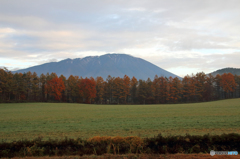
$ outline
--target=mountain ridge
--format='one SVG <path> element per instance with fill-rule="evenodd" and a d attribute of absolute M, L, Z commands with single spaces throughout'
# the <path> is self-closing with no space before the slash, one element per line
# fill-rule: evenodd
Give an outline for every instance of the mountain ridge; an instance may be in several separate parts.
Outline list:
<path fill-rule="evenodd" d="M 208 74 L 214 75 L 212 76 L 216 76 L 218 74 L 222 75 L 222 74 L 226 73 L 230 73 L 234 75 L 237 74 L 235 75 L 240 75 L 240 68 L 227 67 L 225 68 L 219 69 Z"/>
<path fill-rule="evenodd" d="M 92 77 L 96 78 L 98 76 L 102 76 L 105 80 L 109 74 L 113 77 L 122 77 L 126 74 L 130 77 L 134 76 L 138 79 L 146 80 L 148 78 L 153 79 L 155 75 L 167 77 L 173 76 L 171 77 L 175 77 L 182 78 L 178 76 L 155 65 L 143 59 L 129 55 L 125 54 L 114 54 L 107 54 L 99 56 L 89 56 L 82 58 L 78 58 L 72 59 L 68 58 L 57 62 L 52 62 L 23 69 L 18 70 L 13 72 L 23 73 L 30 71 L 35 72 L 39 75 L 43 73 L 44 74 L 53 72 L 57 74 L 58 76 L 63 75 L 67 78 L 71 75 L 78 76 L 82 76 L 83 78 L 88 77 Z"/>

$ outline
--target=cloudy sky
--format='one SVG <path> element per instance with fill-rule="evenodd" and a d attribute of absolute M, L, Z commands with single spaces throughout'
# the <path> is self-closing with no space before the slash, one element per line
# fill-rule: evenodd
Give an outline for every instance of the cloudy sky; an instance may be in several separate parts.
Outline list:
<path fill-rule="evenodd" d="M 226 67 L 233 67 L 240 68 L 240 0 L 33 0 L 0 0 L 0 67 L 4 66 L 11 70 L 37 65 L 53 61 L 58 61 L 68 58 L 80 58 L 88 56 L 102 55 L 108 53 L 125 53 L 133 56 L 142 58 L 177 75 L 182 76 L 193 73 L 202 72 L 208 73 Z"/>

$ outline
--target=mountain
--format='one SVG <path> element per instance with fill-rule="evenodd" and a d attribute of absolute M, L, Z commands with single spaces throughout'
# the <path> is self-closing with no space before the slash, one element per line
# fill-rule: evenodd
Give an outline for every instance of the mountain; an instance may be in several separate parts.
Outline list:
<path fill-rule="evenodd" d="M 28 68 L 15 71 L 15 72 L 22 73 L 30 71 L 35 72 L 39 75 L 43 73 L 43 74 L 55 72 L 59 77 L 62 73 L 67 79 L 70 75 L 82 76 L 83 78 L 87 77 L 91 77 L 91 76 L 95 78 L 100 75 L 105 80 L 109 74 L 113 77 L 124 77 L 125 74 L 132 78 L 134 75 L 137 79 L 141 79 L 146 80 L 149 76 L 149 78 L 153 79 L 155 75 L 167 77 L 179 77 L 145 60 L 128 55 L 124 54 L 107 54 L 100 56 L 89 56 L 84 58 L 68 59 L 63 60 L 58 62 L 52 62 Z"/>
<path fill-rule="evenodd" d="M 237 74 L 235 75 L 240 75 L 240 69 L 238 68 L 222 68 L 224 69 L 220 69 L 215 71 L 211 73 L 208 74 L 213 74 L 211 75 L 216 76 L 218 74 L 222 75 L 222 74 L 226 73 L 230 73 L 234 75 Z"/>

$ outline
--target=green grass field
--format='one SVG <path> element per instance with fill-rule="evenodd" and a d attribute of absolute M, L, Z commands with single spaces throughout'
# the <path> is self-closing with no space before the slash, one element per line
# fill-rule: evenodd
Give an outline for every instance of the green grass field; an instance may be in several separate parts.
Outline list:
<path fill-rule="evenodd" d="M 130 136 L 151 137 L 160 133 L 164 135 L 173 134 L 171 135 L 198 134 L 200 135 L 208 133 L 212 134 L 233 133 L 231 132 L 240 133 L 240 99 L 232 99 L 228 100 L 201 103 L 183 104 L 142 105 L 91 105 L 83 104 L 61 103 L 26 103 L 0 104 L 0 139 L 9 141 L 23 139 L 32 139 L 41 136 L 45 139 L 52 138 L 63 138 L 67 136 L 69 138 L 87 138 L 95 136 Z"/>

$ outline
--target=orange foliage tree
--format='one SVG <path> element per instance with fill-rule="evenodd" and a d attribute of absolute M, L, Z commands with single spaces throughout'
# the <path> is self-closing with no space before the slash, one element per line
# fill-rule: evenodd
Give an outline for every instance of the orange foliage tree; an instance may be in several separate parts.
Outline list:
<path fill-rule="evenodd" d="M 225 95 L 228 99 L 230 92 L 232 93 L 236 87 L 235 78 L 234 80 L 234 75 L 233 75 L 230 73 L 226 74 L 225 72 L 221 77 L 221 84 L 220 84 L 222 87 L 226 95 Z"/>
<path fill-rule="evenodd" d="M 80 84 L 78 85 L 80 93 L 85 101 L 85 103 L 91 103 L 94 99 L 96 96 L 96 83 L 94 79 L 94 78 L 91 77 L 90 79 L 86 78 L 81 80 Z"/>
<path fill-rule="evenodd" d="M 175 103 L 179 100 L 180 100 L 181 96 L 181 91 L 182 87 L 181 82 L 177 77 L 173 78 L 170 75 L 169 80 L 169 87 L 168 85 L 169 90 L 168 99 L 169 101 Z"/>
<path fill-rule="evenodd" d="M 55 97 L 55 101 L 56 100 L 60 101 L 61 99 L 62 94 L 61 94 L 64 89 L 65 91 L 65 86 L 63 80 L 60 78 L 57 77 L 53 78 L 51 80 L 47 81 L 47 84 L 45 86 L 45 91 L 49 93 L 50 93 L 50 95 Z"/>
<path fill-rule="evenodd" d="M 168 80 L 168 88 L 167 86 L 168 90 L 168 93 L 167 100 L 171 102 L 175 101 L 174 100 L 175 89 L 173 87 L 173 78 L 170 76 Z"/>
<path fill-rule="evenodd" d="M 188 74 L 186 77 L 185 75 L 183 79 L 182 80 L 182 98 L 184 102 L 188 102 L 190 99 L 190 94 L 189 90 L 190 86 L 190 78 L 191 78 Z"/>
<path fill-rule="evenodd" d="M 202 101 L 203 97 L 204 89 L 204 85 L 206 81 L 206 77 L 205 73 L 201 72 L 199 74 L 198 72 L 195 76 L 195 90 L 196 88 L 195 93 L 196 97 L 195 97 L 197 101 Z"/>
<path fill-rule="evenodd" d="M 166 78 L 162 76 L 163 77 L 159 77 L 160 90 L 159 94 L 160 92 L 160 103 L 166 103 L 168 96 L 167 88 L 168 84 L 167 79 Z"/>
<path fill-rule="evenodd" d="M 152 84 L 152 88 L 151 88 L 153 92 L 154 100 L 155 98 L 155 103 L 158 104 L 160 100 L 160 89 L 159 78 L 156 74 L 155 76 Z"/>
<path fill-rule="evenodd" d="M 125 98 L 123 84 L 124 86 L 123 82 L 124 83 L 122 78 L 118 77 L 114 79 L 113 82 L 113 89 L 112 93 L 114 98 L 119 105 L 119 102 Z"/>
<path fill-rule="evenodd" d="M 128 96 L 130 95 L 130 79 L 126 74 L 123 79 L 123 85 L 124 93 L 125 103 L 127 103 Z"/>

